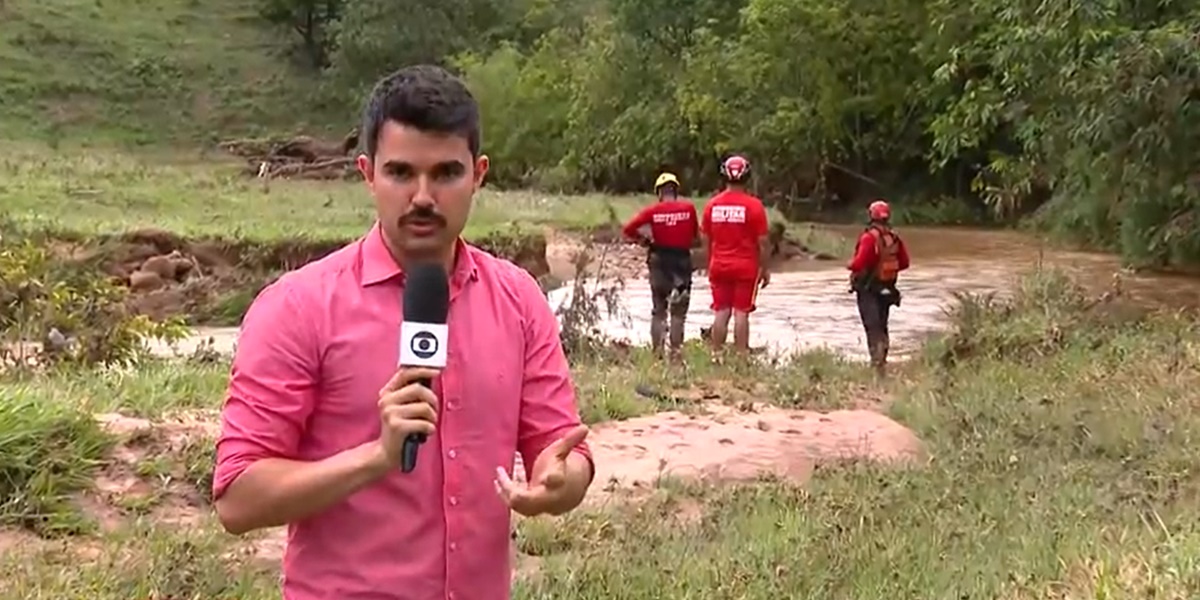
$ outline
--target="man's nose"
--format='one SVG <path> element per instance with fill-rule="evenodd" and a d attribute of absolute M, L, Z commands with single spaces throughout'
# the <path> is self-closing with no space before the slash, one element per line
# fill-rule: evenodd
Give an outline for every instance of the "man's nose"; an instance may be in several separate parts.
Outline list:
<path fill-rule="evenodd" d="M 412 198 L 411 202 L 413 205 L 427 207 L 434 207 L 436 203 L 432 193 L 433 185 L 432 178 L 427 175 L 422 175 L 417 178 L 417 188 Z"/>

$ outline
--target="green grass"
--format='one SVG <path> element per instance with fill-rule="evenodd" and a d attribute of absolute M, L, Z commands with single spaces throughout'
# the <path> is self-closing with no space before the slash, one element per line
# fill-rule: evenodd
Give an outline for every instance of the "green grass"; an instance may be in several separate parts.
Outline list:
<path fill-rule="evenodd" d="M 850 406 L 868 380 L 867 374 L 859 365 L 824 351 L 807 352 L 776 362 L 714 363 L 706 347 L 698 340 L 689 340 L 683 349 L 688 368 L 663 368 L 645 346 L 600 356 L 576 366 L 575 377 L 581 403 L 581 416 L 586 424 L 620 420 L 666 410 L 692 411 L 703 407 L 698 392 L 706 392 L 712 401 L 722 402 L 761 399 L 783 407 L 822 410 Z"/>
<path fill-rule="evenodd" d="M 20 394 L 3 393 L 0 405 L 0 526 L 21 526 L 50 535 L 86 530 L 87 526 L 70 507 L 70 494 L 89 485 L 91 472 L 104 458 L 111 445 L 111 439 L 102 432 L 90 415 L 66 403 L 40 403 L 34 398 Z"/>
<path fill-rule="evenodd" d="M 260 181 L 241 174 L 241 163 L 216 157 L 205 159 L 174 156 L 168 159 L 110 151 L 67 150 L 57 153 L 27 146 L 5 152 L 0 161 L 0 174 L 8 215 L 17 225 L 31 229 L 50 229 L 86 234 L 114 233 L 147 227 L 163 229 L 188 237 L 218 237 L 271 241 L 291 238 L 349 240 L 362 234 L 374 222 L 374 203 L 362 183 L 273 180 L 266 190 Z M 478 195 L 466 235 L 482 235 L 517 224 L 524 226 L 551 224 L 566 228 L 585 228 L 604 224 L 607 219 L 606 203 L 612 203 L 621 215 L 631 214 L 637 207 L 635 199 L 606 196 L 561 197 L 534 193 L 485 191 Z"/>
<path fill-rule="evenodd" d="M 781 406 L 812 408 L 838 407 L 847 404 L 854 390 L 845 383 L 866 383 L 865 373 L 859 366 L 820 350 L 772 364 L 715 364 L 698 341 L 690 341 L 686 349 L 688 369 L 662 368 L 645 346 L 607 353 L 574 363 L 573 370 L 585 422 L 594 423 L 637 416 L 661 410 L 686 408 L 692 401 L 674 397 L 672 392 L 715 383 L 750 394 L 757 390 L 770 395 Z M 155 420 L 177 413 L 209 412 L 220 408 L 229 378 L 229 357 L 218 356 L 212 359 L 145 359 L 135 368 L 61 369 L 43 373 L 10 374 L 0 379 L 0 395 L 23 407 L 34 406 L 57 410 L 66 408 L 83 414 L 120 413 L 127 416 Z M 650 399 L 638 393 L 639 386 L 662 395 Z"/>
<path fill-rule="evenodd" d="M 5 198 L 5 217 L 26 229 L 53 230 L 89 235 L 120 232 L 149 227 L 163 229 L 188 237 L 218 237 L 268 242 L 287 239 L 350 240 L 362 234 L 374 220 L 374 204 L 363 184 L 355 182 L 272 181 L 268 189 L 258 180 L 242 175 L 240 162 L 216 156 L 185 155 L 177 152 L 161 155 L 73 147 L 52 151 L 39 144 L 0 144 L 0 195 Z M 465 236 L 470 239 L 509 229 L 551 226 L 561 229 L 589 229 L 610 223 L 610 207 L 620 221 L 627 219 L 654 197 L 594 195 L 564 196 L 527 191 L 494 191 L 486 188 L 477 195 Z M 845 239 L 807 225 L 789 224 L 790 235 L 817 250 L 837 254 L 845 253 Z"/>
<path fill-rule="evenodd" d="M 99 425 L 92 415 L 117 413 L 152 420 L 219 407 L 228 376 L 228 364 L 150 361 L 139 370 L 114 369 L 75 371 L 64 370 L 32 376 L 8 374 L 0 378 L 0 446 L 0 525 L 21 526 L 48 533 L 76 533 L 89 530 L 95 523 L 80 511 L 77 495 L 91 486 L 93 474 L 110 461 L 109 452 L 119 439 Z M 211 471 L 211 440 L 200 439 L 201 448 L 189 442 L 154 460 L 163 462 L 162 473 L 176 470 L 193 481 L 202 481 L 210 477 L 203 471 Z"/>
<path fill-rule="evenodd" d="M 162 146 L 164 142 L 211 140 L 216 136 L 252 134 L 279 130 L 336 131 L 339 136 L 353 126 L 354 109 L 324 110 L 314 104 L 314 82 L 288 57 L 291 39 L 256 20 L 254 3 L 235 0 L 45 0 L 6 0 L 0 7 L 3 34 L 0 38 L 0 95 L 6 108 L 0 114 L 0 139 L 85 140 Z"/>
<path fill-rule="evenodd" d="M 279 597 L 276 579 L 267 569 L 239 553 L 227 557 L 232 549 L 229 538 L 212 521 L 199 529 L 186 529 L 143 521 L 132 525 L 129 530 L 117 533 L 98 541 L 77 541 L 54 544 L 29 544 L 21 560 L 8 555 L 0 558 L 0 580 L 8 591 L 5 597 L 20 598 L 50 597 L 107 600 L 139 598 L 221 598 L 253 599 Z M 96 552 L 81 564 L 80 554 L 88 555 L 90 549 Z"/>
<path fill-rule="evenodd" d="M 156 419 L 173 412 L 219 408 L 228 381 L 229 371 L 228 361 L 211 362 L 163 360 L 148 360 L 135 369 L 116 368 L 78 371 L 63 370 L 55 373 L 18 378 L 0 379 L 0 396 L 25 404 L 48 407 L 67 406 L 85 413 L 120 413 L 134 417 Z"/>

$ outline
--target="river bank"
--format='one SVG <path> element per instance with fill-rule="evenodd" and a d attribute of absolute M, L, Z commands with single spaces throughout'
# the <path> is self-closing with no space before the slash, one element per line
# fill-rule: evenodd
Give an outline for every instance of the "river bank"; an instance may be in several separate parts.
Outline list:
<path fill-rule="evenodd" d="M 1094 295 L 1119 294 L 1132 304 L 1154 310 L 1190 310 L 1200 307 L 1200 278 L 1178 275 L 1127 271 L 1113 255 L 1061 249 L 1022 232 L 990 229 L 935 227 L 900 228 L 908 245 L 914 266 L 902 276 L 903 305 L 894 310 L 891 325 L 893 356 L 902 360 L 920 348 L 927 336 L 948 326 L 946 310 L 960 294 L 991 294 L 1001 299 L 1010 295 L 1018 279 L 1032 268 L 1058 269 L 1077 279 Z M 760 292 L 751 335 L 752 345 L 779 354 L 823 348 L 854 360 L 866 360 L 865 344 L 853 295 L 849 293 L 844 261 L 793 260 L 780 264 L 770 286 Z M 607 337 L 641 346 L 649 342 L 650 296 L 639 249 L 625 245 L 605 257 L 610 273 L 617 272 L 621 279 L 586 280 L 584 288 L 593 297 L 602 296 L 599 327 Z M 686 329 L 687 338 L 695 340 L 712 321 L 707 280 L 702 273 L 696 274 Z M 217 352 L 229 352 L 236 339 L 237 327 L 202 327 L 179 345 L 179 353 L 189 353 L 210 337 Z M 562 310 L 571 303 L 574 287 L 571 280 L 547 293 L 551 306 Z M 822 235 L 849 238 L 861 230 L 858 226 L 814 226 Z M 567 261 L 559 263 L 559 273 L 569 274 Z M 172 351 L 162 344 L 155 346 L 160 354 Z"/>

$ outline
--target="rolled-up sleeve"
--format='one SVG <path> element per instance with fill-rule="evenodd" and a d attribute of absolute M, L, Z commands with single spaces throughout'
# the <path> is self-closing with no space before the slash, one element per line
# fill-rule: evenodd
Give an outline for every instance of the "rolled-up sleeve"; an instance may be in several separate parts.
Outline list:
<path fill-rule="evenodd" d="M 537 457 L 544 449 L 581 423 L 574 384 L 559 334 L 558 322 L 544 295 L 531 277 L 526 276 L 520 289 L 521 302 L 525 309 L 525 358 L 519 428 L 518 448 L 527 472 L 531 470 Z M 585 456 L 592 465 L 593 476 L 595 471 L 591 450 L 585 441 L 576 447 L 574 451 Z"/>
<path fill-rule="evenodd" d="M 266 458 L 294 458 L 307 420 L 313 408 L 319 368 L 315 329 L 287 282 L 283 278 L 262 290 L 244 316 L 231 371 L 231 376 L 221 417 L 221 430 L 216 445 L 216 462 L 213 483 L 213 498 L 220 498 L 231 483 L 256 461 Z"/>

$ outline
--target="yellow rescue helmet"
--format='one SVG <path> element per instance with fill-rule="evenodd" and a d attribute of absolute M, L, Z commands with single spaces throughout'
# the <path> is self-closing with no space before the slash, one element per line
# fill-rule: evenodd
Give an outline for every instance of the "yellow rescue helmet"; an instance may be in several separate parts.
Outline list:
<path fill-rule="evenodd" d="M 673 173 L 665 172 L 658 176 L 654 186 L 655 193 L 663 186 L 669 184 L 673 184 L 678 188 L 680 184 L 677 178 Z"/>

